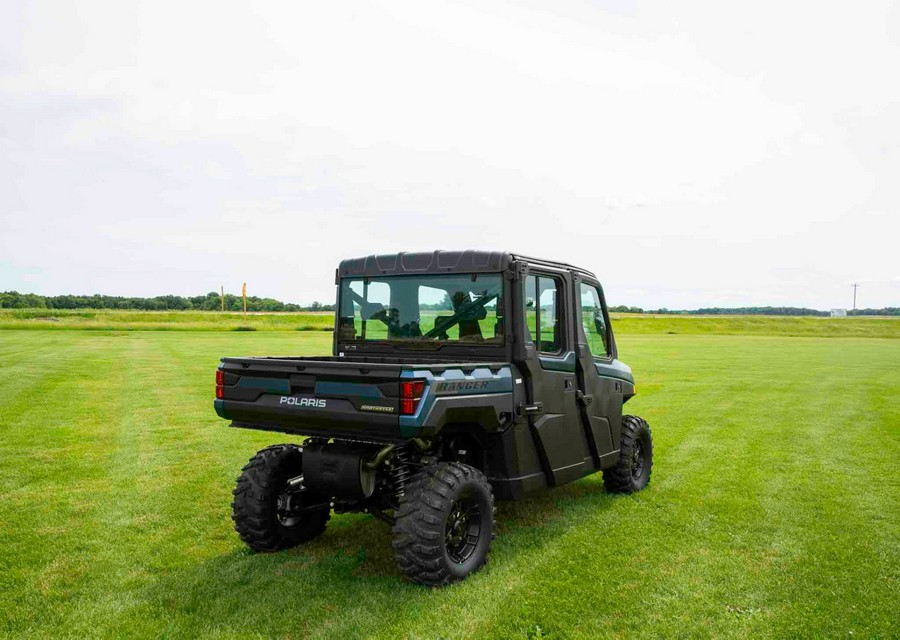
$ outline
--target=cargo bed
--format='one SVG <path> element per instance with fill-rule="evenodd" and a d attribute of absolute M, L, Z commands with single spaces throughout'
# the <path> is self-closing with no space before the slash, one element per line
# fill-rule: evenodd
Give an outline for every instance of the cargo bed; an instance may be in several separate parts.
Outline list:
<path fill-rule="evenodd" d="M 377 362 L 331 357 L 286 357 L 223 357 L 219 368 L 222 384 L 221 396 L 215 400 L 215 410 L 220 417 L 231 420 L 233 426 L 314 436 L 320 434 L 330 438 L 341 437 L 379 442 L 399 442 L 404 440 L 400 427 L 400 379 L 402 371 L 426 370 L 437 373 L 449 368 L 468 370 L 489 367 L 503 367 L 504 363 L 464 363 L 438 362 L 428 358 L 400 363 Z"/>

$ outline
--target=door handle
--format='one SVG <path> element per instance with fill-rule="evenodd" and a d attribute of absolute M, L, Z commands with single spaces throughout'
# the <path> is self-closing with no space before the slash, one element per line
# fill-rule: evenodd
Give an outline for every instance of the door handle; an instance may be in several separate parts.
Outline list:
<path fill-rule="evenodd" d="M 518 413 L 525 416 L 538 414 L 543 412 L 543 403 L 539 401 L 530 405 L 524 404 L 518 405 Z"/>

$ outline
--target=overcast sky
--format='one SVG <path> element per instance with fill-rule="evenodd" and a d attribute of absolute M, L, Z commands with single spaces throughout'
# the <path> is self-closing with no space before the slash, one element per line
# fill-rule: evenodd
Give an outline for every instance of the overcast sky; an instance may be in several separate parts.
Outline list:
<path fill-rule="evenodd" d="M 492 2 L 147 2 L 26 2 L 3 0 L 0 17 L 0 290 L 123 295 L 201 294 L 220 287 L 237 294 L 244 280 L 251 294 L 299 302 L 332 300 L 334 267 L 341 258 L 383 252 L 470 248 L 504 249 L 567 261 L 597 272 L 612 303 L 656 307 L 775 305 L 850 307 L 853 282 L 860 282 L 860 307 L 900 306 L 900 4 L 887 2 L 631 2 L 627 0 Z"/>

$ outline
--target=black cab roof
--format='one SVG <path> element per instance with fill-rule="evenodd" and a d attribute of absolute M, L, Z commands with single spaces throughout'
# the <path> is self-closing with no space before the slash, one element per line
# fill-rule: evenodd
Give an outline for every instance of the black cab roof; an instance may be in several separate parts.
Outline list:
<path fill-rule="evenodd" d="M 380 254 L 342 260 L 337 271 L 337 277 L 369 277 L 393 275 L 406 275 L 426 273 L 478 273 L 507 271 L 513 262 L 520 261 L 530 265 L 543 266 L 569 271 L 576 271 L 594 278 L 594 274 L 586 270 L 561 262 L 533 258 L 505 251 L 466 250 L 460 251 L 437 250 L 432 252 L 403 252 L 391 254 Z"/>

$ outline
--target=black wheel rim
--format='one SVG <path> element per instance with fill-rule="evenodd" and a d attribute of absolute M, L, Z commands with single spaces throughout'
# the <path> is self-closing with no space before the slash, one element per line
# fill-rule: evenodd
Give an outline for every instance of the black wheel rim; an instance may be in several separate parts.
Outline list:
<path fill-rule="evenodd" d="M 292 511 L 292 506 L 296 506 L 297 495 L 291 492 L 286 491 L 281 493 L 277 496 L 276 507 L 276 518 L 281 526 L 289 528 L 298 524 L 300 520 Z M 291 504 L 293 498 L 294 505 Z"/>
<path fill-rule="evenodd" d="M 445 542 L 449 559 L 458 564 L 464 564 L 473 556 L 481 534 L 481 511 L 479 505 L 471 495 L 461 497 L 452 503 L 447 520 L 445 535 Z"/>
<path fill-rule="evenodd" d="M 631 464 L 631 468 L 632 478 L 636 480 L 642 476 L 645 464 L 645 457 L 643 444 L 640 439 L 635 439 L 632 447 Z"/>

